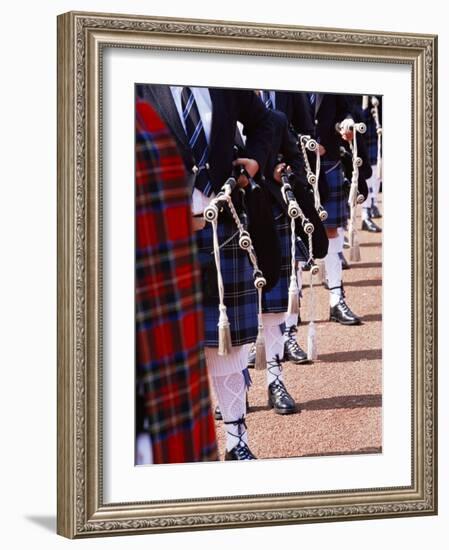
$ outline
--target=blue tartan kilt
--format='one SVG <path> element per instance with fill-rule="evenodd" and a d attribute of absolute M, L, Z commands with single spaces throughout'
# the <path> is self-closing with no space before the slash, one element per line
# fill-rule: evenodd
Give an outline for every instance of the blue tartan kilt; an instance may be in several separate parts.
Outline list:
<path fill-rule="evenodd" d="M 372 166 L 377 164 L 377 142 L 378 140 L 374 122 L 370 121 L 367 125 L 367 131 L 365 135 L 365 141 L 367 148 L 370 165 Z"/>
<path fill-rule="evenodd" d="M 325 172 L 329 190 L 329 197 L 323 205 L 328 214 L 328 218 L 322 223 L 328 228 L 335 228 L 345 226 L 349 216 L 348 198 L 344 190 L 344 183 L 341 163 L 337 161 L 321 160 L 321 169 Z"/>
<path fill-rule="evenodd" d="M 262 307 L 264 313 L 277 313 L 286 312 L 288 307 L 288 291 L 290 283 L 291 267 L 291 235 L 290 220 L 277 204 L 273 208 L 273 212 L 275 219 L 275 225 L 280 237 L 281 251 L 281 267 L 279 280 L 275 286 L 267 292 L 263 293 Z M 296 261 L 307 261 L 307 251 L 304 245 L 300 239 L 296 239 Z"/>
<path fill-rule="evenodd" d="M 258 326 L 257 320 L 258 306 L 258 299 L 257 292 L 254 286 L 253 270 L 246 252 L 239 247 L 239 235 L 235 224 L 229 219 L 219 219 L 218 226 L 218 239 L 220 247 L 220 254 L 221 270 L 224 287 L 224 302 L 231 328 L 232 345 L 237 346 L 254 342 L 257 336 Z M 203 287 L 203 303 L 204 325 L 205 330 L 204 341 L 205 346 L 218 347 L 219 298 L 216 283 L 216 272 L 213 251 L 213 236 L 211 224 L 207 222 L 205 228 L 195 233 L 199 260 L 203 271 L 206 267 L 206 280 L 203 275 L 203 285 L 214 290 L 209 290 L 206 298 Z"/>

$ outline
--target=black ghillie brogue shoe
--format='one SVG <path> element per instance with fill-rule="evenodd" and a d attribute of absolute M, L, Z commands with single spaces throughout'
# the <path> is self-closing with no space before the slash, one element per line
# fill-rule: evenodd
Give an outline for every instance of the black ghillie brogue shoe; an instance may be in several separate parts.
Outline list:
<path fill-rule="evenodd" d="M 296 339 L 297 326 L 293 325 L 288 327 L 284 333 L 287 338 L 284 344 L 284 361 L 288 361 L 297 364 L 307 363 L 311 361 L 308 360 L 307 354 L 299 345 Z"/>
<path fill-rule="evenodd" d="M 341 297 L 338 303 L 334 306 L 330 308 L 330 321 L 337 322 L 344 325 L 358 325 L 363 324 L 361 320 L 358 316 L 354 314 L 346 303 L 343 297 Z"/>
<path fill-rule="evenodd" d="M 382 232 L 382 229 L 373 222 L 372 219 L 368 218 L 363 220 L 362 223 L 361 230 L 366 231 L 374 233 L 378 233 Z"/>
<path fill-rule="evenodd" d="M 253 460 L 258 459 L 251 451 L 246 443 L 243 438 L 246 432 L 246 424 L 243 416 L 241 418 L 235 421 L 225 422 L 226 425 L 232 425 L 238 427 L 238 433 L 236 434 L 228 431 L 227 433 L 232 436 L 237 438 L 238 442 L 230 451 L 226 450 L 225 455 L 225 461 L 232 460 Z"/>
<path fill-rule="evenodd" d="M 246 443 L 242 442 L 233 447 L 230 451 L 226 450 L 225 455 L 225 461 L 232 460 L 253 460 L 258 459 L 251 451 Z"/>
<path fill-rule="evenodd" d="M 267 392 L 268 394 L 268 406 L 273 409 L 276 414 L 292 414 L 300 411 L 293 398 L 289 393 L 280 377 L 282 370 L 281 362 L 277 355 L 273 361 L 269 361 L 267 365 L 269 372 L 275 376 L 275 380 L 269 384 Z"/>

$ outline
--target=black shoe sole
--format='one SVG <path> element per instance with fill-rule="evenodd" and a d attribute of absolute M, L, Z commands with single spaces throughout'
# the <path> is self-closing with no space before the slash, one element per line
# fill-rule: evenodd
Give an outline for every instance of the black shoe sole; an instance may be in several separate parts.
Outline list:
<path fill-rule="evenodd" d="M 289 359 L 284 357 L 283 362 L 289 362 L 297 365 L 310 363 L 313 362 L 306 357 L 305 359 L 301 360 L 295 360 Z"/>
<path fill-rule="evenodd" d="M 295 408 L 291 409 L 284 409 L 276 408 L 272 402 L 269 399 L 267 403 L 270 409 L 273 409 L 276 414 L 285 415 L 297 413 L 299 413 L 302 411 L 296 406 Z"/>
<path fill-rule="evenodd" d="M 376 227 L 378 228 L 373 228 L 371 229 L 366 226 L 363 226 L 362 224 L 361 229 L 363 231 L 364 231 L 372 233 L 381 233 L 383 229 L 377 226 Z"/>
<path fill-rule="evenodd" d="M 361 320 L 346 322 L 336 318 L 332 316 L 328 319 L 332 322 L 336 322 L 343 325 L 349 326 L 353 326 L 362 325 L 363 323 Z"/>

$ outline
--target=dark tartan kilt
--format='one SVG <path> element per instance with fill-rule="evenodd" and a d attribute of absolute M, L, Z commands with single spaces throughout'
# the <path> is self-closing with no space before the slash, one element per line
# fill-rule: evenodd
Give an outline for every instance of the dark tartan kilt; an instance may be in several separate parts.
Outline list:
<path fill-rule="evenodd" d="M 376 165 L 377 163 L 377 134 L 374 122 L 371 120 L 367 125 L 367 131 L 365 135 L 365 141 L 367 148 L 369 161 L 371 166 Z"/>
<path fill-rule="evenodd" d="M 264 313 L 279 313 L 286 312 L 288 307 L 288 291 L 290 283 L 291 267 L 291 239 L 290 220 L 280 208 L 277 204 L 273 206 L 273 212 L 275 219 L 275 226 L 278 231 L 280 237 L 281 251 L 281 267 L 279 281 L 270 291 L 263 293 L 263 299 L 262 304 Z M 301 240 L 296 238 L 296 260 L 301 261 L 307 261 L 307 251 Z"/>
<path fill-rule="evenodd" d="M 326 175 L 326 179 L 328 183 L 329 191 L 329 197 L 323 205 L 328 214 L 328 218 L 323 223 L 325 227 L 330 228 L 344 227 L 349 216 L 348 198 L 344 190 L 342 166 L 340 162 L 336 161 L 321 160 L 321 169 Z"/>
<path fill-rule="evenodd" d="M 257 292 L 254 286 L 253 270 L 246 252 L 239 247 L 239 236 L 235 223 L 228 219 L 220 219 L 218 225 L 218 239 L 220 246 L 221 271 L 224 285 L 224 302 L 231 328 L 232 345 L 237 346 L 254 342 L 257 336 L 258 326 L 257 320 L 258 304 Z M 214 256 L 213 251 L 213 236 L 211 224 L 207 222 L 205 228 L 196 232 L 196 239 L 199 259 L 202 271 L 204 326 L 205 333 L 204 338 L 205 347 L 218 347 L 218 338 L 219 300 Z"/>

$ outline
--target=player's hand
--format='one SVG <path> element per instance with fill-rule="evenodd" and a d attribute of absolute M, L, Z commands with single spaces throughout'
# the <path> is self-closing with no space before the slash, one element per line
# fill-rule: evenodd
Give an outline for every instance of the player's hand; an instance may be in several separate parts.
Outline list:
<path fill-rule="evenodd" d="M 245 158 L 237 158 L 233 163 L 234 166 L 240 165 L 244 167 L 250 178 L 252 178 L 256 175 L 259 170 L 259 165 L 257 161 L 253 159 Z M 240 187 L 245 187 L 250 183 L 247 177 L 241 174 L 238 179 L 238 183 Z"/>
<path fill-rule="evenodd" d="M 350 118 L 346 118 L 341 122 L 340 127 L 340 134 L 343 139 L 347 141 L 351 141 L 353 138 L 353 132 L 352 128 L 354 127 L 354 120 Z"/>
<path fill-rule="evenodd" d="M 281 183 L 281 176 L 282 170 L 284 170 L 286 166 L 286 164 L 284 163 L 280 163 L 276 165 L 273 172 L 273 177 L 276 182 Z"/>

